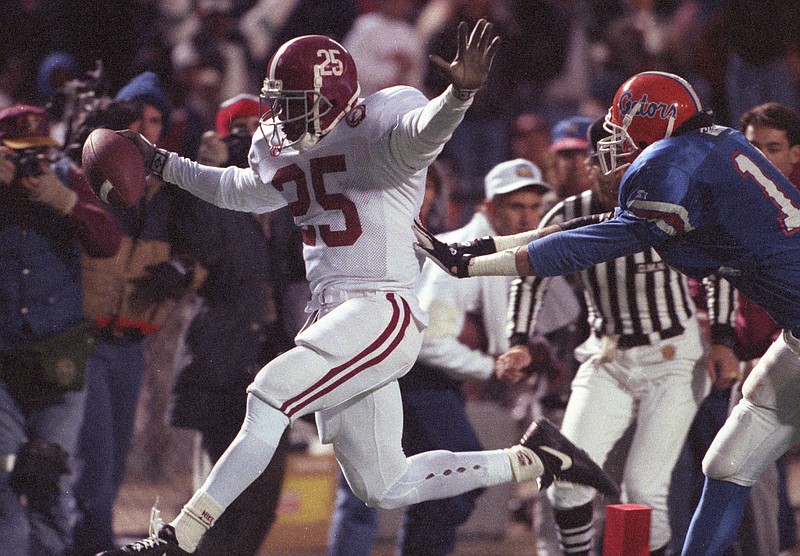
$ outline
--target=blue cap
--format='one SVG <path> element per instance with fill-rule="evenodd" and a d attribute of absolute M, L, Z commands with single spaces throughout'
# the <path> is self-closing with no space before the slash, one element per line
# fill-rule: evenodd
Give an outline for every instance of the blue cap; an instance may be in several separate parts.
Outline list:
<path fill-rule="evenodd" d="M 589 144 L 587 134 L 588 129 L 594 120 L 587 117 L 575 116 L 558 121 L 551 132 L 551 149 L 553 152 L 567 150 L 586 150 Z"/>
<path fill-rule="evenodd" d="M 122 101 L 139 101 L 147 103 L 156 108 L 161 112 L 165 122 L 168 121 L 171 108 L 170 103 L 165 93 L 160 80 L 156 74 L 150 71 L 146 71 L 138 75 L 132 79 L 118 91 L 115 100 Z"/>
<path fill-rule="evenodd" d="M 43 103 L 49 100 L 53 93 L 51 81 L 54 73 L 60 69 L 64 70 L 73 78 L 77 77 L 79 70 L 79 65 L 77 61 L 70 53 L 63 51 L 53 51 L 46 56 L 38 68 L 37 77 L 37 92 L 39 96 L 39 100 Z"/>

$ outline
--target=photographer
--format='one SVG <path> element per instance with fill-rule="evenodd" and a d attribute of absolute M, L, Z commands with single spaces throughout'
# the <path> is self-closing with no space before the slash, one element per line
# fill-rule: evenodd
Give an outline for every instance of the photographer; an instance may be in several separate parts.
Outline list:
<path fill-rule="evenodd" d="M 202 137 L 198 153 L 198 161 L 209 165 L 221 167 L 231 165 L 242 167 L 248 167 L 247 156 L 250 148 L 252 137 L 259 125 L 260 106 L 258 96 L 241 93 L 225 101 L 219 106 L 215 121 L 215 130 L 205 132 Z"/>
<path fill-rule="evenodd" d="M 65 158 L 53 162 L 57 142 L 49 136 L 49 122 L 44 108 L 22 105 L 0 110 L 0 313 L 0 516 L 0 533 L 3 555 L 62 554 L 70 541 L 69 509 L 72 505 L 72 462 L 85 401 L 84 377 L 85 361 L 93 347 L 92 325 L 83 318 L 81 283 L 81 250 L 99 258 L 115 256 L 120 244 L 120 231 L 104 206 L 94 196 L 82 172 Z"/>

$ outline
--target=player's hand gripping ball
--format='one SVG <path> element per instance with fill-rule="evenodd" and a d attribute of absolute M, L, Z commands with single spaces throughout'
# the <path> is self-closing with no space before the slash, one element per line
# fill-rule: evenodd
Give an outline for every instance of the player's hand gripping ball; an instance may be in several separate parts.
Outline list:
<path fill-rule="evenodd" d="M 126 206 L 135 205 L 143 196 L 145 188 L 145 164 L 139 151 L 132 141 L 109 129 L 100 128 L 91 132 L 84 144 L 82 152 L 82 165 L 94 193 L 103 201 L 111 205 Z"/>

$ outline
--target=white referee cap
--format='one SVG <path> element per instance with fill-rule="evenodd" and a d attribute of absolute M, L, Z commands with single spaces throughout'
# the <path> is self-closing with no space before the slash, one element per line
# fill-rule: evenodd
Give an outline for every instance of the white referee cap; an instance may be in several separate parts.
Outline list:
<path fill-rule="evenodd" d="M 551 187 L 544 181 L 541 171 L 537 165 L 525 159 L 517 158 L 497 165 L 488 172 L 484 179 L 485 187 L 485 199 L 490 202 L 497 194 L 506 194 L 525 187 L 536 186 L 534 190 L 541 194 L 551 191 Z"/>

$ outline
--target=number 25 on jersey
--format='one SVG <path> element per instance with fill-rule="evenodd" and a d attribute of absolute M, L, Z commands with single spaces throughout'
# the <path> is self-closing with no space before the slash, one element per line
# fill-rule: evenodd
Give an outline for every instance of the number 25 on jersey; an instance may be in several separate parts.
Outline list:
<path fill-rule="evenodd" d="M 306 245 L 315 246 L 319 236 L 329 248 L 353 245 L 362 234 L 362 228 L 356 205 L 341 193 L 326 193 L 324 178 L 326 174 L 346 171 L 345 158 L 342 154 L 310 159 L 311 186 L 309 190 L 309 181 L 304 171 L 296 163 L 278 169 L 271 183 L 278 191 L 283 192 L 286 184 L 295 183 L 298 199 L 288 204 L 294 218 L 305 216 L 311 207 L 312 194 L 316 203 L 325 211 L 339 211 L 344 219 L 344 230 L 332 230 L 329 224 L 320 224 L 302 227 L 303 241 Z"/>

